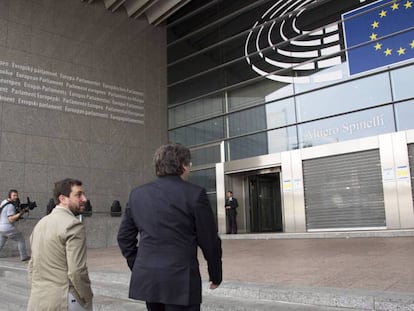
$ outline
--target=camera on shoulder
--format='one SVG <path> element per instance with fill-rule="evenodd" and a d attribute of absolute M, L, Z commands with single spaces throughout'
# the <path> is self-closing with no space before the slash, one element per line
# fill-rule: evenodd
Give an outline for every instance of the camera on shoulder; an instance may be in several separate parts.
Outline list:
<path fill-rule="evenodd" d="M 19 199 L 18 199 L 14 202 L 16 209 L 17 212 L 26 211 L 32 210 L 37 207 L 37 205 L 35 201 L 30 201 L 30 199 L 31 198 L 27 197 L 27 203 L 21 203 Z"/>

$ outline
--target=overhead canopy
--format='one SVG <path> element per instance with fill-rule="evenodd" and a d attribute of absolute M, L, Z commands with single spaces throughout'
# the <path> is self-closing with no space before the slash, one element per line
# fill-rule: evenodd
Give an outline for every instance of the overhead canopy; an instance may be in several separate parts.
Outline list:
<path fill-rule="evenodd" d="M 153 25 L 158 25 L 164 21 L 171 15 L 191 0 L 99 0 L 104 2 L 105 8 L 114 12 L 121 8 L 125 8 L 128 16 L 132 18 L 137 18 L 145 14 L 146 17 L 149 23 Z M 95 1 L 100 1 L 98 0 L 80 0 L 89 4 Z"/>

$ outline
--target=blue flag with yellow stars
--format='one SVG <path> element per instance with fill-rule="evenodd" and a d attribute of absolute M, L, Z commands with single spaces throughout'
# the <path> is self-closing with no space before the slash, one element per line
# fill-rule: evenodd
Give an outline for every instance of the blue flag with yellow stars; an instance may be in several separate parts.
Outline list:
<path fill-rule="evenodd" d="M 343 24 L 348 63 L 350 75 L 352 75 L 392 64 L 414 58 L 414 7 L 413 0 L 389 1 L 378 1 L 362 7 L 347 13 L 343 14 Z"/>

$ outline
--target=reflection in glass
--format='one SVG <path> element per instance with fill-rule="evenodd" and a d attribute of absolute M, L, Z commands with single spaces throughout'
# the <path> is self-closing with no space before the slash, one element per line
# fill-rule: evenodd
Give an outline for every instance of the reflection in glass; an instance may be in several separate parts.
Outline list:
<path fill-rule="evenodd" d="M 223 106 L 221 97 L 217 97 L 211 96 L 212 97 L 207 97 L 182 105 L 174 107 L 169 109 L 168 113 L 169 117 L 169 128 L 173 128 L 198 121 L 201 119 L 205 119 L 223 113 Z"/>
<path fill-rule="evenodd" d="M 198 149 L 195 150 L 191 150 L 191 158 L 193 166 L 195 166 L 222 162 L 221 157 L 221 153 L 220 146 L 218 143 L 217 145 L 205 147 Z"/>
<path fill-rule="evenodd" d="M 295 111 L 293 98 L 289 98 L 284 100 L 278 101 L 265 105 L 260 106 L 242 111 L 236 112 L 229 115 L 229 137 L 231 137 L 246 134 L 272 128 L 284 126 L 295 123 Z"/>
<path fill-rule="evenodd" d="M 229 136 L 231 137 L 244 134 L 258 131 L 266 129 L 266 125 L 265 106 L 260 106 L 255 108 L 245 110 L 238 112 L 233 113 L 229 115 Z"/>
<path fill-rule="evenodd" d="M 220 70 L 213 70 L 195 78 L 184 82 L 173 85 L 168 86 L 168 101 L 169 105 L 173 105 L 182 103 L 186 101 L 193 100 L 196 98 L 207 94 L 222 88 L 224 84 L 223 79 L 223 72 Z"/>
<path fill-rule="evenodd" d="M 220 49 L 213 49 L 206 52 L 199 54 L 175 64 L 169 66 L 168 73 L 168 84 L 171 84 L 181 80 L 195 75 L 220 65 L 220 60 L 221 56 L 220 53 Z"/>
<path fill-rule="evenodd" d="M 414 100 L 409 101 L 396 104 L 395 107 L 396 112 L 397 128 L 398 131 L 413 129 L 414 129 Z"/>
<path fill-rule="evenodd" d="M 256 156 L 279 152 L 296 149 L 298 146 L 296 129 L 295 125 L 290 127 L 283 128 L 270 131 L 232 139 L 226 142 L 226 161 L 241 159 Z"/>
<path fill-rule="evenodd" d="M 267 133 L 268 137 L 268 154 L 282 152 L 298 148 L 297 133 L 296 126 L 293 126 L 280 129 L 270 131 Z"/>
<path fill-rule="evenodd" d="M 169 140 L 172 142 L 180 143 L 187 146 L 206 143 L 212 141 L 220 140 L 224 138 L 223 118 L 221 117 L 189 125 L 185 127 L 180 128 L 169 131 Z"/>
<path fill-rule="evenodd" d="M 207 194 L 208 199 L 210 203 L 212 209 L 215 216 L 216 222 L 217 224 L 217 196 L 216 192 L 211 192 Z"/>
<path fill-rule="evenodd" d="M 234 110 L 259 104 L 276 100 L 285 97 L 293 95 L 293 85 L 263 79 L 257 82 L 243 87 L 228 91 L 227 94 L 229 106 L 229 112 Z"/>
<path fill-rule="evenodd" d="M 207 193 L 208 192 L 216 191 L 216 179 L 215 168 L 211 168 L 213 169 L 207 169 L 195 171 L 191 171 L 189 176 L 189 180 L 190 182 L 198 185 L 206 189 Z"/>
<path fill-rule="evenodd" d="M 268 129 L 293 124 L 296 122 L 294 102 L 293 98 L 288 98 L 288 99 L 277 101 L 266 105 L 266 121 Z"/>
<path fill-rule="evenodd" d="M 260 155 L 267 154 L 268 147 L 267 136 L 267 132 L 262 132 L 264 133 L 260 133 L 247 136 L 230 140 L 226 142 L 226 161 L 236 160 Z"/>
<path fill-rule="evenodd" d="M 218 44 L 223 45 L 220 41 L 231 38 L 234 48 L 230 47 L 222 47 L 223 55 L 226 60 L 236 57 L 231 54 L 237 44 L 241 47 L 238 53 L 244 53 L 245 32 L 249 30 L 254 22 L 269 8 L 269 3 L 273 0 L 259 1 L 244 0 L 232 1 L 214 1 L 211 6 L 206 4 L 210 1 L 197 1 L 193 0 L 178 11 L 174 15 L 184 14 L 188 14 L 187 18 L 181 23 L 174 25 L 169 25 L 167 29 L 168 51 L 168 63 L 172 62 L 196 52 L 210 47 Z M 202 2 L 203 9 L 199 10 L 201 5 L 197 2 Z M 173 41 L 182 39 L 180 43 Z M 170 18 L 169 23 L 173 20 Z"/>
<path fill-rule="evenodd" d="M 414 75 L 414 66 L 406 67 L 391 71 L 391 81 L 393 89 L 394 100 L 408 99 L 414 97 L 414 91 L 412 79 Z"/>
<path fill-rule="evenodd" d="M 387 73 L 380 74 L 364 78 L 305 94 L 296 97 L 296 102 L 298 109 L 298 121 L 302 122 L 355 110 L 382 104 L 391 101 L 391 92 Z"/>
<path fill-rule="evenodd" d="M 313 83 L 295 83 L 295 93 L 297 94 L 314 89 L 319 88 L 343 81 L 349 79 L 349 75 L 348 70 L 346 63 L 343 63 L 338 65 L 327 68 L 328 69 L 321 70 L 316 73 L 311 75 L 309 78 Z"/>
<path fill-rule="evenodd" d="M 354 113 L 349 114 L 342 116 L 330 118 L 319 121 L 306 123 L 298 126 L 300 144 L 300 148 L 304 148 L 314 146 L 332 143 L 371 136 L 394 132 L 395 126 L 393 117 L 392 106 L 388 106 L 382 107 Z"/>

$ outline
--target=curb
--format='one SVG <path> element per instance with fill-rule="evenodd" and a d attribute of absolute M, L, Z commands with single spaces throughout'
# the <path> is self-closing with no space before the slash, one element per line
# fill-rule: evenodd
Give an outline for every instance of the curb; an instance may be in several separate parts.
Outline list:
<path fill-rule="evenodd" d="M 268 301 L 293 303 L 329 307 L 336 307 L 365 310 L 387 311 L 400 310 L 414 310 L 414 294 L 408 293 L 392 292 L 372 291 L 352 289 L 326 288 L 300 287 L 277 285 L 266 285 L 254 283 L 230 282 L 224 282 L 219 288 L 213 291 L 208 289 L 208 283 L 203 284 L 203 296 L 211 296 L 235 298 L 253 299 L 259 301 Z"/>

